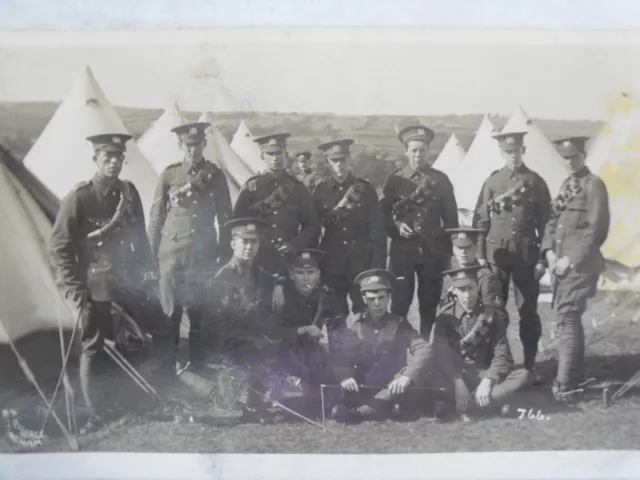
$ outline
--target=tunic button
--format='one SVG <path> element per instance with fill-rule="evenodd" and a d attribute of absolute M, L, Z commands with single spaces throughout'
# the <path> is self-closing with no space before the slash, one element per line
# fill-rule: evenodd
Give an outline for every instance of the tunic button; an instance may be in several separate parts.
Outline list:
<path fill-rule="evenodd" d="M 417 213 L 419 214 L 416 216 L 421 217 L 421 213 Z"/>
<path fill-rule="evenodd" d="M 192 200 L 194 201 L 191 203 L 196 204 L 198 203 L 197 200 Z"/>
<path fill-rule="evenodd" d="M 344 226 L 342 230 L 345 231 L 348 229 L 345 227 Z"/>
<path fill-rule="evenodd" d="M 374 333 L 378 334 L 379 332 L 379 330 L 374 330 Z"/>
<path fill-rule="evenodd" d="M 272 227 L 275 228 L 276 228 L 276 224 L 272 224 Z"/>
<path fill-rule="evenodd" d="M 557 226 L 559 227 L 557 228 L 562 228 L 562 224 L 561 224 Z"/>
<path fill-rule="evenodd" d="M 193 214 L 192 217 L 195 218 L 197 217 L 197 214 Z"/>
<path fill-rule="evenodd" d="M 347 245 L 345 244 L 349 243 L 347 241 L 343 241 L 343 244 Z"/>

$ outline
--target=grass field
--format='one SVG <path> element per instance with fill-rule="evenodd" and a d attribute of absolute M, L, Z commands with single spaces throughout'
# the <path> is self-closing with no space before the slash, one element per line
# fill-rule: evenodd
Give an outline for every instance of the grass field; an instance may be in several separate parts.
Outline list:
<path fill-rule="evenodd" d="M 292 423 L 265 426 L 249 424 L 231 426 L 175 423 L 144 419 L 129 409 L 132 403 L 138 403 L 133 411 L 144 411 L 149 399 L 121 372 L 113 371 L 112 375 L 102 376 L 103 401 L 112 407 L 112 417 L 106 428 L 81 439 L 82 450 L 88 451 L 173 452 L 208 453 L 428 453 L 439 452 L 604 449 L 636 449 L 640 447 L 640 398 L 634 390 L 606 409 L 598 396 L 572 407 L 559 405 L 551 401 L 549 386 L 532 387 L 513 401 L 510 416 L 484 419 L 471 424 L 458 422 L 432 423 L 427 419 L 410 422 L 367 423 L 349 426 L 330 425 L 328 432 L 304 423 Z M 640 367 L 640 336 L 635 309 L 640 301 L 623 293 L 616 298 L 600 295 L 592 304 L 584 319 L 587 332 L 589 374 L 601 380 L 628 380 Z M 552 317 L 547 304 L 540 304 L 540 311 L 544 324 L 544 344 L 549 343 Z M 521 351 L 516 325 L 513 321 L 508 332 L 517 363 L 521 361 Z M 552 379 L 554 363 L 543 354 L 539 370 L 548 379 Z M 68 451 L 66 443 L 60 437 L 43 447 L 43 451 Z M 529 419 L 526 414 L 521 420 L 518 409 L 540 411 L 545 420 Z M 0 442 L 0 450 L 6 452 L 15 449 L 5 439 Z M 594 331 L 592 323 L 594 318 L 602 322 Z"/>

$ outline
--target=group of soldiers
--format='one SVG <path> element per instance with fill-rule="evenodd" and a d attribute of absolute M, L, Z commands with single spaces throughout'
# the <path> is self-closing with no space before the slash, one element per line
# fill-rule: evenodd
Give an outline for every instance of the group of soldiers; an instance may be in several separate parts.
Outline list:
<path fill-rule="evenodd" d="M 111 302 L 116 302 L 153 336 L 154 374 L 175 378 L 181 322 L 185 313 L 189 319 L 189 368 L 206 376 L 210 365 L 216 365 L 219 407 L 240 409 L 250 418 L 269 415 L 269 399 L 280 399 L 285 385 L 295 385 L 311 403 L 318 401 L 322 384 L 331 387 L 323 397 L 329 415 L 342 422 L 422 411 L 436 397 L 465 416 L 506 404 L 511 394 L 539 380 L 535 365 L 542 324 L 536 310 L 540 279 L 548 269 L 553 279 L 554 303 L 560 336 L 557 374 L 552 389 L 555 399 L 566 400 L 584 378 L 584 337 L 581 318 L 604 265 L 599 250 L 607 235 L 609 223 L 608 199 L 605 184 L 585 167 L 585 137 L 569 138 L 555 142 L 570 174 L 553 201 L 543 178 L 523 163 L 525 132 L 496 134 L 506 165 L 485 180 L 471 227 L 460 227 L 454 189 L 447 175 L 427 163 L 434 131 L 422 125 L 409 126 L 398 133 L 409 163 L 388 176 L 380 200 L 372 184 L 352 174 L 351 139 L 339 139 L 319 145 L 332 175 L 323 179 L 310 168 L 311 151 L 298 153 L 299 176 L 288 171 L 287 133 L 256 137 L 267 170 L 248 179 L 233 206 L 224 172 L 203 157 L 208 123 L 191 123 L 173 129 L 185 158 L 167 167 L 160 176 L 147 227 L 136 185 L 119 179 L 129 135 L 117 134 L 92 136 L 96 176 L 76 186 L 63 200 L 52 234 L 51 250 L 65 294 L 82 309 L 80 381 L 90 417 L 87 430 L 101 423 L 93 396 L 94 360 L 111 328 Z M 510 319 L 505 306 L 512 279 L 524 353 L 523 369 L 516 370 L 505 332 Z M 415 330 L 406 319 L 416 288 L 419 305 L 419 326 Z"/>

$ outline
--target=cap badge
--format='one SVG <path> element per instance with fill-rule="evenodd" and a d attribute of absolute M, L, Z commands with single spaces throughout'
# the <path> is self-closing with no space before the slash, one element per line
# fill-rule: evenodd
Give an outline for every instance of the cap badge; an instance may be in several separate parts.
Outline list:
<path fill-rule="evenodd" d="M 189 134 L 191 135 L 195 135 L 199 132 L 198 131 L 197 127 L 191 127 L 189 131 Z"/>
<path fill-rule="evenodd" d="M 516 142 L 516 141 L 515 137 L 509 136 L 508 138 L 507 136 L 505 140 L 507 144 L 515 144 Z"/>
<path fill-rule="evenodd" d="M 302 252 L 301 258 L 306 260 L 311 258 L 311 257 L 310 253 L 306 252 L 304 252 L 303 254 Z"/>
<path fill-rule="evenodd" d="M 112 143 L 117 144 L 121 144 L 122 142 L 121 143 L 121 138 L 117 136 L 114 136 L 112 139 Z"/>
<path fill-rule="evenodd" d="M 567 140 L 566 139 L 563 143 L 563 146 L 566 147 L 571 147 L 572 145 L 571 141 Z"/>
<path fill-rule="evenodd" d="M 277 138 L 273 137 L 268 140 L 267 144 L 271 146 L 275 146 L 279 144 L 278 143 Z"/>
<path fill-rule="evenodd" d="M 247 224 L 246 226 L 246 230 L 249 231 L 255 231 L 256 229 L 256 225 L 254 224 Z"/>
<path fill-rule="evenodd" d="M 362 283 L 367 284 L 378 282 L 381 282 L 381 277 L 377 276 L 371 276 Z"/>

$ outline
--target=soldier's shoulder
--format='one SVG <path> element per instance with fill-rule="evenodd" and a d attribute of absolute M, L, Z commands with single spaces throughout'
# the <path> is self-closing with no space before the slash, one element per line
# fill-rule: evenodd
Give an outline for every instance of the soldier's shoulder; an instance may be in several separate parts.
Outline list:
<path fill-rule="evenodd" d="M 69 193 L 70 194 L 76 194 L 90 189 L 93 184 L 93 180 L 85 180 L 80 182 L 79 182 L 72 187 Z"/>
<path fill-rule="evenodd" d="M 366 316 L 367 315 L 363 312 L 359 312 L 359 313 L 354 314 L 353 318 L 353 322 L 354 324 L 363 322 L 365 320 Z"/>
<path fill-rule="evenodd" d="M 438 305 L 437 310 L 437 315 L 448 314 L 453 314 L 456 302 L 456 298 L 454 294 L 449 291 L 444 294 L 441 298 Z"/>
<path fill-rule="evenodd" d="M 394 178 L 399 176 L 400 172 L 404 169 L 399 167 L 392 171 L 387 177 L 385 181 L 385 183 L 390 182 L 388 181 L 393 181 Z"/>
<path fill-rule="evenodd" d="M 304 187 L 304 184 L 302 180 L 292 173 L 288 171 L 285 174 L 289 179 L 297 185 L 300 185 Z"/>
<path fill-rule="evenodd" d="M 223 173 L 222 169 L 212 162 L 207 160 L 205 160 L 205 168 L 210 172 L 214 174 L 216 174 Z"/>
<path fill-rule="evenodd" d="M 252 176 L 247 180 L 245 184 L 245 188 L 249 191 L 256 191 L 261 186 L 265 184 L 266 177 L 265 177 L 264 173 L 259 173 Z"/>

